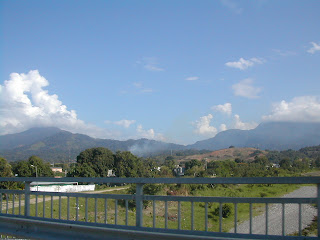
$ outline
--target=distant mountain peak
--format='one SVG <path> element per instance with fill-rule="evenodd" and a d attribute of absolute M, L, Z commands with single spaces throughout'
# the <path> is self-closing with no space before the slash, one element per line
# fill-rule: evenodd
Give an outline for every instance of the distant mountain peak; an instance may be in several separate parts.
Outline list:
<path fill-rule="evenodd" d="M 217 150 L 227 148 L 231 145 L 238 147 L 253 147 L 261 149 L 279 150 L 292 149 L 298 149 L 309 146 L 320 145 L 320 123 L 285 122 L 263 122 L 254 129 L 248 130 L 231 129 L 218 133 L 215 137 L 205 140 L 197 142 L 194 144 L 187 147 L 198 149 Z"/>
<path fill-rule="evenodd" d="M 12 149 L 14 148 L 23 146 L 37 142 L 41 140 L 50 136 L 52 136 L 62 131 L 58 128 L 54 127 L 34 127 L 20 133 L 10 134 L 0 136 L 0 149 Z"/>

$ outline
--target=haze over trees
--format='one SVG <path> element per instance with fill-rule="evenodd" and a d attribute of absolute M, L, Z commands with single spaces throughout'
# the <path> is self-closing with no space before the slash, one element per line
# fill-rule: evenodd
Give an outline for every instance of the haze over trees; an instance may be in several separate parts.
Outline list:
<path fill-rule="evenodd" d="M 131 140 L 122 141 L 107 139 L 97 139 L 81 134 L 75 134 L 55 128 L 34 128 L 20 133 L 4 135 L 0 136 L 0 155 L 4 157 L 10 162 L 28 158 L 33 155 L 38 156 L 47 161 L 52 162 L 67 162 L 74 161 L 81 151 L 91 148 L 104 147 L 109 149 L 114 152 L 119 151 L 129 151 L 140 157 L 154 157 L 160 154 L 170 155 L 171 152 L 183 156 L 202 153 L 209 150 L 210 151 L 227 148 L 232 145 L 236 148 L 243 147 L 254 147 L 262 150 L 266 149 L 280 151 L 291 149 L 297 150 L 303 147 L 320 145 L 320 123 L 304 123 L 272 122 L 260 124 L 257 128 L 249 130 L 230 129 L 219 133 L 213 138 L 197 142 L 186 146 L 170 143 L 145 139 Z"/>

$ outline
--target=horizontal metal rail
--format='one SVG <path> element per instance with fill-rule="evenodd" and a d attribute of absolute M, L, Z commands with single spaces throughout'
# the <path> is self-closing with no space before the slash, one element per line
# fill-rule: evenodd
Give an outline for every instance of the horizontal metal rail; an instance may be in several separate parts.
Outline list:
<path fill-rule="evenodd" d="M 78 238 L 99 239 L 103 234 L 109 234 L 110 239 L 150 239 L 154 238 L 173 239 L 221 239 L 226 238 L 267 239 L 319 239 L 320 235 L 318 230 L 318 237 L 302 237 L 303 206 L 313 204 L 320 206 L 320 177 L 273 177 L 271 178 L 59 178 L 0 178 L 0 182 L 8 181 L 25 183 L 25 190 L 10 190 L 0 189 L 0 233 L 11 234 L 15 231 L 17 236 L 46 238 L 47 239 L 69 239 Z M 143 195 L 143 188 L 144 184 L 307 184 L 317 184 L 317 197 L 284 198 L 252 197 L 220 197 L 184 196 L 165 196 Z M 67 192 L 52 192 L 30 191 L 30 183 L 39 181 L 44 182 L 72 182 L 106 184 L 136 184 L 136 194 L 130 195 L 124 194 L 81 193 Z M 299 225 L 296 230 L 299 236 L 289 236 L 286 232 L 286 208 L 287 204 L 294 204 L 299 207 L 298 221 Z M 265 234 L 258 234 L 253 232 L 253 220 L 255 203 L 265 207 Z M 281 213 L 281 224 L 279 224 L 280 234 L 275 235 L 269 232 L 270 218 L 268 211 L 272 204 L 279 204 Z M 232 204 L 234 209 L 234 233 L 226 233 L 223 225 L 224 220 L 223 213 L 225 204 Z M 242 203 L 248 205 L 249 228 L 248 233 L 238 233 L 239 207 Z M 212 215 L 212 206 L 218 207 L 217 223 L 209 219 Z M 146 215 L 144 208 L 146 201 L 151 202 L 152 206 L 150 212 L 151 217 Z M 48 234 L 57 230 L 60 231 L 56 238 Z M 31 221 L 36 221 L 40 227 L 35 228 Z M 148 218 L 150 223 L 147 227 L 144 221 Z M 184 225 L 186 218 L 188 218 L 189 226 Z M 317 211 L 319 217 L 319 207 Z"/>
<path fill-rule="evenodd" d="M 148 200 L 169 201 L 174 201 L 203 202 L 207 202 L 228 203 L 271 203 L 275 204 L 278 203 L 285 204 L 294 203 L 313 204 L 317 202 L 317 198 L 257 198 L 251 197 L 253 198 L 241 197 L 205 197 L 183 196 L 160 196 L 148 195 L 144 195 L 143 200 Z"/>
<path fill-rule="evenodd" d="M 102 184 L 106 183 L 123 184 L 154 184 L 158 183 L 169 184 L 316 184 L 320 183 L 320 177 L 243 177 L 221 178 L 115 178 L 83 178 L 79 177 L 69 178 L 61 178 L 43 177 L 39 178 L 33 177 L 28 178 L 24 177 L 6 177 L 4 178 L 0 178 L 0 182 L 39 182 L 37 181 L 46 182 L 72 182 L 91 183 Z"/>

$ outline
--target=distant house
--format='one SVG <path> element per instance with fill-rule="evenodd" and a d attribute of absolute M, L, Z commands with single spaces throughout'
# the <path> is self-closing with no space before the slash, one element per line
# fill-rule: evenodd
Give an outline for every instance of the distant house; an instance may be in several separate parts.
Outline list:
<path fill-rule="evenodd" d="M 161 167 L 153 167 L 155 168 L 151 169 L 151 171 L 161 171 Z"/>
<path fill-rule="evenodd" d="M 180 166 L 176 166 L 176 168 L 174 170 L 175 175 L 179 177 L 180 176 L 184 176 L 185 170 L 185 168 Z"/>
<path fill-rule="evenodd" d="M 63 171 L 62 167 L 51 167 L 51 169 L 53 172 L 57 172 L 62 173 Z"/>
<path fill-rule="evenodd" d="M 112 170 L 108 170 L 107 178 L 108 177 L 115 177 L 116 176 L 114 171 L 111 169 Z"/>

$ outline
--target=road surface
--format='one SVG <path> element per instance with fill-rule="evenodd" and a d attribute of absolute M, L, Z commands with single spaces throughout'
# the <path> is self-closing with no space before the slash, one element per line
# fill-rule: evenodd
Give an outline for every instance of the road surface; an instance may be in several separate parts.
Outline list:
<path fill-rule="evenodd" d="M 268 235 L 282 235 L 282 204 L 273 204 L 269 206 L 268 215 L 269 220 L 268 223 Z M 286 235 L 294 233 L 298 231 L 299 227 L 299 209 L 298 204 L 285 204 L 285 233 Z M 313 197 L 316 197 L 317 190 L 315 186 L 305 186 L 283 196 L 285 198 Z M 309 225 L 317 214 L 317 209 L 309 204 L 302 204 L 302 229 Z M 252 219 L 252 234 L 266 234 L 266 216 L 264 212 L 262 215 L 257 216 Z M 237 226 L 237 233 L 249 233 L 249 220 L 248 220 Z M 235 229 L 231 229 L 230 232 L 233 233 Z"/>

